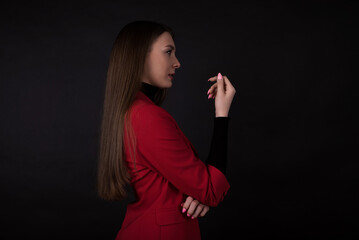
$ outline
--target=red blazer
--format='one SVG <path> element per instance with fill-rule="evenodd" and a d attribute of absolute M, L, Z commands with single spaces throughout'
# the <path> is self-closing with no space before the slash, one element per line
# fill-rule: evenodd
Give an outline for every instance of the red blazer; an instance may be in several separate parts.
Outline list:
<path fill-rule="evenodd" d="M 138 201 L 128 204 L 123 223 L 117 235 L 116 240 L 125 239 L 144 239 L 148 240 L 157 239 L 185 240 L 192 239 L 202 239 L 197 218 L 192 219 L 182 212 L 180 204 L 185 201 L 188 195 L 209 206 L 217 206 L 224 198 L 230 186 L 224 174 L 212 165 L 207 165 L 199 159 L 198 153 L 179 127 L 171 115 L 166 111 L 152 102 L 144 93 L 139 91 L 129 113 L 136 141 L 136 162 L 137 174 L 130 154 L 129 141 L 125 137 L 124 142 L 125 157 L 131 178 L 131 183 Z M 125 136 L 128 134 L 125 129 Z"/>

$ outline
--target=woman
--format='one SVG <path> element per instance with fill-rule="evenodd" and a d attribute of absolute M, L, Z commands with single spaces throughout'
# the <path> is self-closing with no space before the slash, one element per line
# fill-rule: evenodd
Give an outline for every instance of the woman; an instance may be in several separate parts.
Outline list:
<path fill-rule="evenodd" d="M 127 205 L 126 215 L 116 239 L 201 239 L 197 217 L 205 215 L 210 206 L 216 206 L 222 201 L 230 186 L 224 174 L 226 166 L 226 158 L 228 113 L 235 91 L 227 77 L 219 75 L 208 79 L 212 82 L 217 81 L 208 91 L 209 98 L 215 98 L 215 124 L 210 153 L 207 163 L 202 162 L 193 146 L 183 133 L 171 115 L 159 106 L 164 101 L 167 91 L 172 85 L 173 75 L 180 64 L 175 55 L 174 35 L 171 28 L 159 23 L 148 21 L 137 21 L 128 24 L 121 30 L 112 48 L 107 76 L 101 132 L 100 149 L 98 168 L 98 193 L 101 198 L 107 200 L 121 200 L 127 196 L 126 185 L 130 184 L 133 189 L 137 200 Z M 222 141 L 219 147 L 215 141 Z"/>

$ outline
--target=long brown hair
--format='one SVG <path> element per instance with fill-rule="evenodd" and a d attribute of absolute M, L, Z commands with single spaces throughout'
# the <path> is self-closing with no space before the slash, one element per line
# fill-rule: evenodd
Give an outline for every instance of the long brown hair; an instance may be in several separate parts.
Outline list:
<path fill-rule="evenodd" d="M 121 200 L 127 197 L 126 185 L 130 183 L 131 179 L 126 165 L 124 151 L 124 127 L 126 127 L 127 136 L 126 140 L 130 141 L 132 147 L 131 158 L 135 162 L 135 150 L 136 140 L 132 130 L 129 115 L 132 103 L 134 102 L 137 92 L 141 90 L 141 80 L 147 55 L 152 49 L 153 42 L 164 32 L 169 32 L 174 40 L 174 35 L 172 29 L 166 25 L 151 21 L 135 21 L 124 26 L 119 33 L 113 45 L 110 55 L 106 83 L 102 119 L 100 134 L 100 140 L 97 175 L 97 192 L 101 199 L 108 200 Z M 155 105 L 161 105 L 167 94 L 167 89 L 160 89 L 156 94 L 154 99 Z"/>

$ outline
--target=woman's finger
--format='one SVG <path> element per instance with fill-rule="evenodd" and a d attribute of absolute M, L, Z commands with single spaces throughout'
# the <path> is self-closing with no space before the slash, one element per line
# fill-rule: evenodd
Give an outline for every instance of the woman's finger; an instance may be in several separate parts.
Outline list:
<path fill-rule="evenodd" d="M 207 93 L 207 95 L 211 93 L 213 90 L 217 88 L 217 83 L 214 83 L 209 89 Z"/>
<path fill-rule="evenodd" d="M 210 209 L 209 206 L 205 205 L 204 206 L 201 213 L 200 214 L 201 217 L 205 216 L 205 215 L 209 210 Z"/>
<path fill-rule="evenodd" d="M 198 204 L 198 205 L 195 210 L 193 214 L 192 215 L 192 219 L 193 219 L 199 216 L 199 215 L 202 211 L 204 207 L 204 205 L 202 204 Z"/>
<path fill-rule="evenodd" d="M 217 76 L 214 76 L 210 78 L 207 80 L 212 82 L 216 80 L 217 80 Z"/>
<path fill-rule="evenodd" d="M 191 203 L 194 199 L 190 196 L 189 195 L 186 199 L 186 200 L 183 204 L 182 209 L 182 213 L 184 213 L 189 207 Z"/>
<path fill-rule="evenodd" d="M 217 83 L 213 84 L 210 88 L 207 93 L 208 97 L 208 99 L 213 97 L 215 94 L 217 90 Z"/>
<path fill-rule="evenodd" d="M 217 93 L 217 88 L 214 88 L 212 92 L 208 95 L 208 99 L 211 98 L 213 98 L 214 99 Z"/>
<path fill-rule="evenodd" d="M 197 206 L 199 203 L 199 201 L 197 200 L 193 200 L 190 205 L 187 211 L 187 216 L 189 216 L 193 215 L 194 212 L 197 207 Z"/>
<path fill-rule="evenodd" d="M 217 90 L 220 95 L 225 94 L 225 88 L 224 84 L 225 85 L 223 77 L 220 72 L 219 74 L 218 72 L 217 83 L 218 85 L 217 86 L 218 90 Z"/>

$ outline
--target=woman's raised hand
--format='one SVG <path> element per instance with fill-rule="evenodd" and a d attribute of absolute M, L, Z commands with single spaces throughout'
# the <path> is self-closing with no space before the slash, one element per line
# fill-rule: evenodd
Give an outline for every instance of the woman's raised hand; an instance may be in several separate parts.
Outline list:
<path fill-rule="evenodd" d="M 225 76 L 222 77 L 221 73 L 218 73 L 218 75 L 210 78 L 207 80 L 212 82 L 217 81 L 216 83 L 212 85 L 207 93 L 207 95 L 209 95 L 208 99 L 211 98 L 215 99 L 215 111 L 216 117 L 228 117 L 228 113 L 233 99 L 236 92 L 235 88 L 233 86 L 227 77 Z"/>
<path fill-rule="evenodd" d="M 199 216 L 203 217 L 209 210 L 209 206 L 201 204 L 198 200 L 195 199 L 190 196 L 189 196 L 185 199 L 187 200 L 183 203 L 181 203 L 182 209 L 182 213 L 186 212 L 187 210 L 187 215 L 188 217 L 192 216 L 191 218 L 193 219 Z"/>

